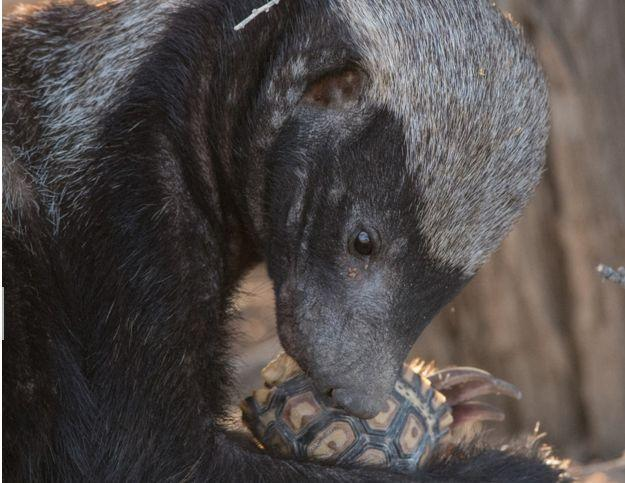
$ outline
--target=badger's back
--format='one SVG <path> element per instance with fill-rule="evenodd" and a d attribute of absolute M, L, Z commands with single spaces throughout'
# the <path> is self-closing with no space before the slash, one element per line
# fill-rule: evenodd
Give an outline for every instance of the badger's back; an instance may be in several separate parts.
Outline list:
<path fill-rule="evenodd" d="M 120 103 L 131 86 L 134 74 L 167 26 L 167 13 L 173 11 L 175 2 L 168 0 L 159 1 L 129 0 L 95 5 L 81 2 L 21 8 L 3 21 L 3 144 L 5 200 L 4 209 L 14 215 L 19 205 L 36 205 L 47 214 L 54 225 L 59 221 L 58 207 L 61 196 L 71 196 L 74 182 L 82 176 L 91 154 L 98 146 L 102 119 Z"/>

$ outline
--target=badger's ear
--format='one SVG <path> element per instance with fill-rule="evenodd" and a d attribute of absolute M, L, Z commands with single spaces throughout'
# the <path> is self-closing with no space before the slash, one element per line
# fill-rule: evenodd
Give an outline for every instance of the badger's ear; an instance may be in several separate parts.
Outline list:
<path fill-rule="evenodd" d="M 340 110 L 349 108 L 357 103 L 362 93 L 364 80 L 364 73 L 358 69 L 350 67 L 337 72 L 326 74 L 309 85 L 304 94 L 303 99 L 305 103 L 323 108 Z"/>

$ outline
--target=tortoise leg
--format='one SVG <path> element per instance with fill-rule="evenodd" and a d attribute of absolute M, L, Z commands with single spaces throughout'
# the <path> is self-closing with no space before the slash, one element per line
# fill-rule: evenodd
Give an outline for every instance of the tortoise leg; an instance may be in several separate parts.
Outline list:
<path fill-rule="evenodd" d="M 502 421 L 505 417 L 503 411 L 496 407 L 482 402 L 474 401 L 475 398 L 486 395 L 505 395 L 519 400 L 522 395 L 519 389 L 511 383 L 497 378 L 485 371 L 470 367 L 453 367 L 437 371 L 428 376 L 434 388 L 443 394 L 452 410 L 453 420 L 452 427 L 458 426 L 479 421 Z"/>

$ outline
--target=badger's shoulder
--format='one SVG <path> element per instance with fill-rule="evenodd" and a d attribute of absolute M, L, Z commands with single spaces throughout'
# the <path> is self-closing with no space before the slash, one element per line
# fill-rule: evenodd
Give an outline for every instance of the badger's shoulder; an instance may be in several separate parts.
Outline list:
<path fill-rule="evenodd" d="M 104 113 L 113 108 L 129 89 L 135 72 L 149 54 L 167 26 L 167 17 L 181 2 L 168 1 L 148 2 L 144 0 L 131 0 L 122 2 L 106 2 L 96 5 L 83 2 L 51 4 L 40 7 L 22 7 L 4 20 L 3 44 L 3 71 L 5 79 L 4 100 L 40 125 L 39 139 L 32 141 L 40 144 L 50 143 L 49 156 L 63 156 L 65 164 L 93 142 L 93 136 Z"/>
<path fill-rule="evenodd" d="M 137 69 L 153 49 L 167 25 L 168 15 L 181 5 L 183 1 L 163 1 L 127 0 L 100 3 L 70 2 L 20 7 L 3 20 L 3 158 L 7 167 L 3 170 L 4 186 L 10 186 L 9 194 L 4 198 L 5 212 L 15 213 L 18 206 L 41 204 L 53 223 L 61 197 L 71 195 L 73 180 L 80 178 L 94 149 L 99 145 L 103 118 L 121 102 L 131 86 Z"/>

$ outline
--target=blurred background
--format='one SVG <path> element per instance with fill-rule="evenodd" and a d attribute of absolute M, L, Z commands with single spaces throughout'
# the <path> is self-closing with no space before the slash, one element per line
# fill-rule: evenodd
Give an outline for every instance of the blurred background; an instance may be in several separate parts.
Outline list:
<path fill-rule="evenodd" d="M 552 108 L 552 129 L 546 174 L 523 218 L 495 255 L 456 300 L 443 310 L 416 344 L 413 355 L 445 365 L 471 365 L 482 368 L 519 386 L 525 395 L 521 402 L 498 401 L 506 410 L 507 420 L 497 431 L 512 434 L 532 431 L 537 420 L 560 455 L 586 462 L 619 458 L 625 449 L 625 288 L 599 278 L 596 265 L 625 266 L 625 0 L 498 0 L 499 7 L 519 23 L 536 49 L 550 83 Z M 262 266 L 250 273 L 238 297 L 241 318 L 235 322 L 240 335 L 236 347 L 240 389 L 236 397 L 244 396 L 260 383 L 258 372 L 279 349 L 274 327 L 273 293 Z M 3 13 L 8 13 L 17 2 L 4 0 Z M 625 481 L 625 473 L 614 474 L 612 481 Z M 609 481 L 601 474 L 591 481 Z"/>

